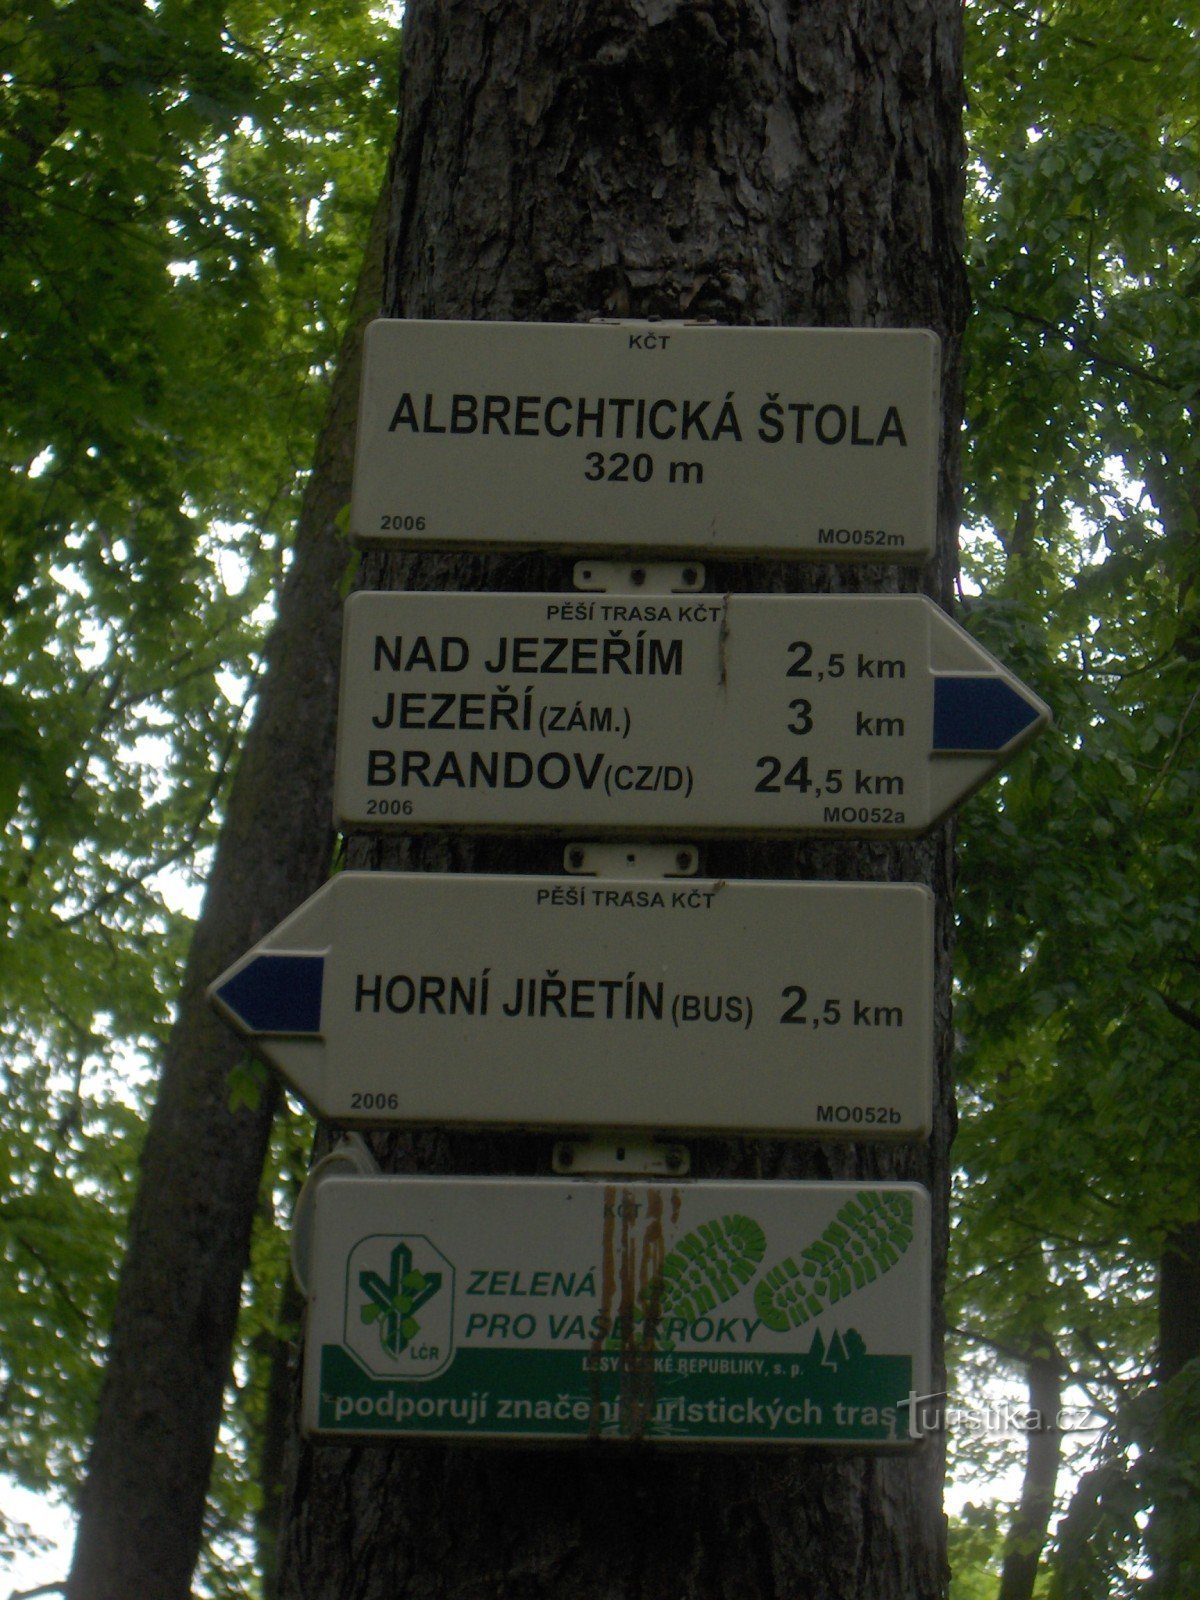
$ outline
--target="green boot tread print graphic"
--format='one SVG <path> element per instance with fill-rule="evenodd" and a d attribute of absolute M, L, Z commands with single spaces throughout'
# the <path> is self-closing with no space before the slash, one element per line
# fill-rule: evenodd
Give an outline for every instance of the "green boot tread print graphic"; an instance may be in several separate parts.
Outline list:
<path fill-rule="evenodd" d="M 789 1256 L 767 1271 L 754 1290 L 757 1313 L 768 1328 L 781 1332 L 804 1323 L 890 1270 L 913 1240 L 911 1195 L 862 1190 L 844 1204 L 817 1240 L 794 1257 Z M 660 1277 L 643 1297 L 635 1315 L 639 1322 L 653 1314 L 660 1325 L 669 1325 L 674 1318 L 690 1323 L 732 1298 L 753 1279 L 767 1247 L 764 1231 L 754 1220 L 736 1213 L 700 1225 L 683 1237 L 666 1257 Z M 662 1349 L 670 1348 L 673 1341 L 662 1339 Z"/>
<path fill-rule="evenodd" d="M 362 1270 L 359 1275 L 360 1288 L 366 1298 L 360 1312 L 362 1321 L 367 1324 L 377 1321 L 380 1340 L 384 1350 L 389 1356 L 395 1357 L 402 1353 L 420 1329 L 413 1313 L 433 1297 L 442 1285 L 442 1274 L 435 1272 L 427 1273 L 412 1270 L 412 1250 L 401 1241 L 391 1253 L 389 1280 L 385 1279 L 372 1270 Z"/>
<path fill-rule="evenodd" d="M 750 1218 L 735 1214 L 701 1225 L 696 1231 L 686 1234 L 664 1260 L 659 1289 L 659 1319 L 682 1318 L 690 1323 L 718 1305 L 725 1303 L 753 1278 L 767 1244 L 763 1229 Z"/>
<path fill-rule="evenodd" d="M 907 1249 L 913 1237 L 911 1195 L 863 1190 L 839 1209 L 836 1218 L 813 1244 L 800 1253 L 800 1265 L 791 1255 L 768 1272 L 755 1288 L 755 1307 L 766 1326 L 781 1332 L 802 1324 L 888 1271 Z"/>

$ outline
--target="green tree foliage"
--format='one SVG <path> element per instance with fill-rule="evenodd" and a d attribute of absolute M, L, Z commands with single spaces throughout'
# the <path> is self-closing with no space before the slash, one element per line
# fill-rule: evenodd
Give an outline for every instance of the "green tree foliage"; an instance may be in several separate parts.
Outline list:
<path fill-rule="evenodd" d="M 0 14 L 0 366 L 0 811 L 0 1062 L 4 1111 L 0 1154 L 0 1468 L 29 1485 L 72 1483 L 85 1442 L 139 1138 L 147 1062 L 166 1030 L 187 933 L 178 882 L 200 883 L 288 543 L 390 138 L 395 27 L 367 5 L 327 8 L 181 0 L 39 0 L 21 8 L 6 1 Z"/>
<path fill-rule="evenodd" d="M 1167 1238 L 1197 1217 L 1200 1116 L 1193 1085 L 1200 1011 L 1200 579 L 1197 406 L 1200 395 L 1200 219 L 1197 214 L 1200 17 L 1196 7 L 1076 1 L 1038 5 L 987 4 L 973 8 L 972 366 L 967 418 L 969 626 L 1052 702 L 1058 729 L 964 815 L 959 978 L 966 1116 L 957 1149 L 965 1178 L 957 1231 L 959 1317 L 1012 1356 L 1047 1329 L 1067 1369 L 1111 1423 L 1058 1542 L 1056 1592 L 1076 1597 L 1141 1593 L 1179 1525 L 1179 1487 L 1200 1464 L 1200 1437 L 1177 1426 L 1172 1452 L 1162 1452 L 1161 1396 L 1153 1396 L 1156 1268 Z"/>

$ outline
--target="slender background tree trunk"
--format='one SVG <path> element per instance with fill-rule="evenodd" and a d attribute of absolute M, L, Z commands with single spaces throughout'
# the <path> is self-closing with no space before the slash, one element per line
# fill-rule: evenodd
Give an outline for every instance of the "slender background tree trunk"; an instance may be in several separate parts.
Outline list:
<path fill-rule="evenodd" d="M 1176 1229 L 1165 1241 L 1159 1272 L 1159 1317 L 1158 1382 L 1166 1385 L 1190 1361 L 1200 1355 L 1200 1222 L 1192 1222 Z"/>
<path fill-rule="evenodd" d="M 207 1004 L 206 985 L 325 881 L 330 866 L 332 763 L 341 609 L 339 590 L 352 557 L 336 521 L 348 502 L 363 327 L 380 305 L 383 203 L 368 249 L 299 521 L 294 563 L 281 600 L 257 711 L 236 776 L 205 902 L 198 922 L 143 1155 L 127 1255 L 123 1264 L 104 1385 L 80 1508 L 79 1530 L 67 1592 L 72 1600 L 179 1600 L 188 1595 L 200 1547 L 205 1501 L 231 1354 L 257 1194 L 279 1089 L 271 1079 L 256 1109 L 231 1107 L 230 1075 L 244 1048 Z"/>
<path fill-rule="evenodd" d="M 1006 1536 L 998 1600 L 1031 1600 L 1053 1508 L 1062 1441 L 1058 1420 L 1062 1405 L 1064 1367 L 1054 1344 L 1044 1333 L 1035 1343 L 1025 1363 L 1032 1424 L 1026 1433 L 1026 1462 L 1020 1500 Z"/>
<path fill-rule="evenodd" d="M 961 263 L 960 7 L 957 0 L 848 4 L 843 0 L 682 3 L 678 0 L 409 0 L 400 131 L 395 163 L 386 302 L 392 316 L 571 321 L 597 316 L 707 317 L 723 323 L 934 327 L 944 340 L 944 419 L 938 557 L 927 570 L 709 562 L 709 591 L 925 592 L 949 602 L 958 504 L 959 336 L 967 305 Z M 900 1458 L 822 1451 L 673 1455 L 631 1447 L 550 1451 L 398 1444 L 366 1449 L 295 1441 L 278 1554 L 283 1600 L 573 1596 L 573 1600 L 732 1600 L 738 1596 L 934 1600 L 946 1587 L 939 1442 Z M 947 1153 L 952 1130 L 949 997 L 951 847 L 946 829 L 909 844 L 721 841 L 703 846 L 702 875 L 920 881 L 938 894 L 938 1070 L 933 1140 L 908 1148 L 694 1140 L 696 1175 L 919 1179 L 933 1191 L 935 1213 L 935 1387 L 941 1383 L 940 1287 L 945 1262 Z M 364 562 L 366 588 L 569 589 L 571 560 L 551 555 L 453 557 L 408 553 Z M 348 850 L 354 867 L 558 872 L 561 842 L 432 836 L 409 841 L 357 837 Z M 550 1138 L 432 1133 L 375 1141 L 394 1170 L 548 1172 Z"/>
<path fill-rule="evenodd" d="M 1189 1477 L 1189 1457 L 1194 1460 L 1194 1410 L 1167 1388 L 1190 1364 L 1200 1359 L 1200 1221 L 1177 1226 L 1164 1242 L 1159 1275 L 1158 1403 L 1151 1460 L 1151 1481 L 1156 1500 L 1147 1540 L 1154 1569 L 1153 1595 L 1167 1598 L 1185 1591 L 1200 1565 L 1191 1504 L 1193 1485 Z"/>

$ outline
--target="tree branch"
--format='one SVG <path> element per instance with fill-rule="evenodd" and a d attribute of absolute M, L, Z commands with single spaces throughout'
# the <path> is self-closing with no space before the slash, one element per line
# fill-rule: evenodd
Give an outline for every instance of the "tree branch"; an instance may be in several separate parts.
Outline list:
<path fill-rule="evenodd" d="M 1195 1031 L 1200 1032 L 1200 1013 L 1168 996 L 1161 989 L 1153 989 L 1168 1011 L 1174 1018 Z"/>
<path fill-rule="evenodd" d="M 1175 391 L 1176 385 L 1152 372 L 1147 368 L 1134 362 L 1104 355 L 1088 341 L 1077 337 L 1061 324 L 1034 313 L 1027 312 L 999 301 L 997 307 L 1015 320 L 1036 326 L 1063 339 L 1073 350 L 1087 357 L 1097 364 L 1146 381 L 1171 392 Z"/>

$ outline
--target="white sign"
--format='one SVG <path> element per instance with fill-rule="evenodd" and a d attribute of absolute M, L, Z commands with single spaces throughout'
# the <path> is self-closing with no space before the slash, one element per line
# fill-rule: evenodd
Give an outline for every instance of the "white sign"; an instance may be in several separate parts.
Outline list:
<path fill-rule="evenodd" d="M 910 1444 L 929 1399 L 929 1197 L 916 1185 L 706 1182 L 669 1184 L 508 1178 L 330 1178 L 317 1186 L 303 1393 L 303 1426 L 316 1434 L 729 1445 Z"/>
<path fill-rule="evenodd" d="M 323 1116 L 346 1124 L 421 1123 L 915 1138 L 929 1131 L 932 1081 L 933 901 L 927 890 L 915 885 L 345 873 L 338 875 L 218 980 L 209 992 L 218 1008 Z"/>
<path fill-rule="evenodd" d="M 351 521 L 359 544 L 641 550 L 923 561 L 934 548 L 940 369 L 939 340 L 929 331 L 747 328 L 617 323 L 586 325 L 380 320 L 367 331 Z"/>
<path fill-rule="evenodd" d="M 335 786 L 336 817 L 343 828 L 633 830 L 689 837 L 713 832 L 913 835 L 925 831 L 1001 767 L 1050 717 L 1046 707 L 930 601 L 920 596 L 662 596 L 357 593 L 346 606 Z"/>

